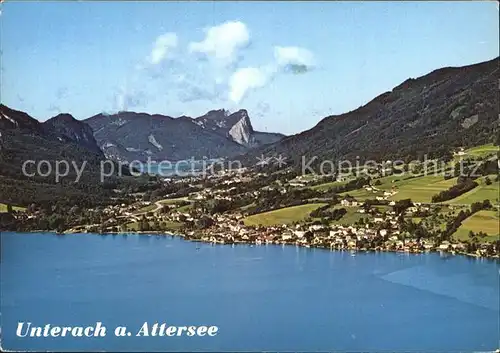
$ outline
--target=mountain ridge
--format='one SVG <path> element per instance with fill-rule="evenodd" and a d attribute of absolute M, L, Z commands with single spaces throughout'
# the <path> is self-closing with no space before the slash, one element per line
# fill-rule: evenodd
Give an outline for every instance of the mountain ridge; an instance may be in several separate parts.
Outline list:
<path fill-rule="evenodd" d="M 93 129 L 95 138 L 107 157 L 123 160 L 144 160 L 148 158 L 165 160 L 200 159 L 204 157 L 210 158 L 229 157 L 245 153 L 248 149 L 260 146 L 264 143 L 271 143 L 280 139 L 285 135 L 254 131 L 246 109 L 231 113 L 222 109 L 210 111 L 200 117 L 194 118 L 183 116 L 176 118 L 159 114 L 137 113 L 128 111 L 114 114 L 98 114 L 82 121 L 89 124 Z"/>
<path fill-rule="evenodd" d="M 95 139 L 92 128 L 87 124 L 74 118 L 71 114 L 61 113 L 42 123 L 42 126 L 53 132 L 61 139 L 72 141 L 96 153 L 101 154 L 102 152 Z"/>
<path fill-rule="evenodd" d="M 498 94 L 499 85 L 498 81 L 499 57 L 485 62 L 459 67 L 440 68 L 417 78 L 409 78 L 389 91 L 380 94 L 364 105 L 354 110 L 342 114 L 325 117 L 314 126 L 297 134 L 288 136 L 273 144 L 255 149 L 243 157 L 246 164 L 254 162 L 256 157 L 263 155 L 274 157 L 281 155 L 287 157 L 290 164 L 300 164 L 302 156 L 324 160 L 347 158 L 354 160 L 358 158 L 379 160 L 384 158 L 397 159 L 421 158 L 425 155 L 442 155 L 454 147 L 466 147 L 491 142 L 498 142 L 499 99 Z"/>

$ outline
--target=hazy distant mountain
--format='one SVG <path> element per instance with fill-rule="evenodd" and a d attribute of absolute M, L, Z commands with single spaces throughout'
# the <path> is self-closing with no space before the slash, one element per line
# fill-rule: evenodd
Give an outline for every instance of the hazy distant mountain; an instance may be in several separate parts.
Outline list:
<path fill-rule="evenodd" d="M 99 114 L 84 121 L 92 127 L 96 139 L 100 147 L 109 158 L 125 160 L 146 160 L 149 156 L 153 160 L 170 160 L 211 158 L 232 156 L 244 153 L 250 148 L 279 140 L 283 135 L 254 132 L 247 113 L 244 109 L 230 115 L 225 110 L 215 110 L 195 119 L 185 116 L 176 118 L 160 115 L 152 115 L 144 113 L 122 112 L 111 115 Z"/>
<path fill-rule="evenodd" d="M 244 159 L 249 163 L 254 163 L 256 155 L 277 156 L 281 154 L 294 163 L 301 163 L 302 156 L 309 158 L 318 157 L 318 161 L 327 159 L 333 161 L 345 158 L 355 161 L 356 157 L 379 160 L 423 158 L 424 154 L 431 156 L 442 156 L 453 148 L 461 146 L 472 146 L 499 141 L 499 58 L 490 61 L 463 67 L 450 67 L 439 69 L 416 79 L 409 79 L 390 91 L 380 95 L 362 107 L 344 114 L 326 117 L 311 129 L 295 135 L 287 137 L 274 144 L 253 150 Z"/>

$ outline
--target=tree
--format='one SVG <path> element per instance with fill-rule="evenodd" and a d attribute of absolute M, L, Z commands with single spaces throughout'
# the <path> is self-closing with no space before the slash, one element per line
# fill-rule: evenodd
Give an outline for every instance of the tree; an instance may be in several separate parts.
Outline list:
<path fill-rule="evenodd" d="M 403 214 L 409 207 L 413 206 L 411 199 L 406 199 L 397 201 L 393 207 L 394 212 L 398 215 Z"/>
<path fill-rule="evenodd" d="M 314 235 L 311 231 L 307 231 L 304 235 L 304 236 L 308 243 L 310 243 L 314 237 Z"/>
<path fill-rule="evenodd" d="M 7 204 L 7 211 L 10 215 L 11 214 L 13 213 L 13 209 L 11 204 Z"/>
<path fill-rule="evenodd" d="M 204 229 L 211 227 L 214 223 L 215 223 L 213 219 L 207 216 L 202 216 L 202 217 L 196 220 L 196 224 L 197 228 Z"/>
<path fill-rule="evenodd" d="M 151 192 L 149 191 L 145 193 L 144 193 L 143 197 L 143 201 L 150 201 L 151 199 Z"/>
<path fill-rule="evenodd" d="M 161 189 L 157 189 L 151 193 L 150 200 L 152 201 L 156 201 L 162 198 L 163 194 L 164 194 L 162 190 Z"/>

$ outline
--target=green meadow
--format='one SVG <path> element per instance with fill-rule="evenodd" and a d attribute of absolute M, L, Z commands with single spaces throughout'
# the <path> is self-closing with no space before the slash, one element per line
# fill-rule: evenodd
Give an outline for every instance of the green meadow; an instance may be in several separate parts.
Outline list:
<path fill-rule="evenodd" d="M 379 190 L 373 190 L 369 191 L 365 189 L 359 189 L 340 194 L 343 195 L 349 195 L 361 201 L 368 199 L 374 199 L 378 196 L 383 196 L 384 192 L 394 190 L 398 192 L 394 195 L 389 197 L 388 200 L 400 200 L 409 198 L 413 201 L 418 202 L 430 203 L 433 196 L 441 191 L 446 190 L 456 183 L 457 178 L 445 180 L 443 176 L 434 176 L 429 176 L 410 177 L 398 176 L 390 176 L 377 179 L 372 181 L 373 186 Z M 375 185 L 379 179 L 381 185 Z"/>
<path fill-rule="evenodd" d="M 497 181 L 495 182 L 496 175 L 490 175 L 488 176 L 492 183 L 488 186 L 485 181 L 486 177 L 481 177 L 476 180 L 479 185 L 475 188 L 453 199 L 445 202 L 451 204 L 471 204 L 475 202 L 481 202 L 486 199 L 490 200 L 491 204 L 499 204 L 500 182 Z"/>
<path fill-rule="evenodd" d="M 158 201 L 157 202 L 163 205 L 174 205 L 185 201 L 189 201 L 187 197 L 179 197 L 181 198 L 167 199 L 166 199 Z"/>
<path fill-rule="evenodd" d="M 347 181 L 334 181 L 336 182 L 331 182 L 317 185 L 310 187 L 311 189 L 319 191 L 326 191 L 331 188 L 334 187 L 346 185 Z"/>
<path fill-rule="evenodd" d="M 136 215 L 149 212 L 154 210 L 158 207 L 153 203 L 149 205 L 142 208 L 141 208 L 133 213 L 135 215 Z"/>
<path fill-rule="evenodd" d="M 362 218 L 369 218 L 370 216 L 356 212 L 359 208 L 357 207 L 343 207 L 345 208 L 347 212 L 341 219 L 334 221 L 331 222 L 331 224 L 338 225 L 342 225 L 347 226 L 352 225 L 358 221 Z M 343 208 L 341 207 L 334 207 L 337 208 Z"/>
<path fill-rule="evenodd" d="M 283 224 L 289 224 L 298 221 L 302 221 L 307 218 L 312 211 L 327 204 L 325 203 L 313 203 L 303 205 L 288 207 L 271 211 L 261 213 L 249 216 L 244 219 L 245 225 L 250 226 L 258 226 L 256 225 L 269 226 Z"/>
<path fill-rule="evenodd" d="M 500 146 L 497 146 L 491 143 L 491 144 L 482 145 L 471 148 L 464 151 L 467 156 L 482 157 L 483 157 L 494 154 L 495 153 L 499 153 L 500 151 Z"/>
<path fill-rule="evenodd" d="M 430 203 L 433 196 L 440 192 L 448 189 L 452 186 L 456 184 L 457 178 L 453 178 L 445 180 L 443 176 L 425 176 L 421 177 L 418 177 L 397 182 L 393 184 L 397 193 L 389 198 L 396 201 L 410 198 L 412 201 L 417 202 Z"/>
<path fill-rule="evenodd" d="M 461 240 L 465 240 L 469 239 L 469 232 L 473 231 L 474 233 L 483 232 L 489 235 L 485 240 L 493 241 L 499 239 L 499 229 L 500 221 L 499 214 L 498 210 L 482 210 L 465 219 L 462 224 L 458 230 L 453 235 L 456 239 Z"/>
<path fill-rule="evenodd" d="M 4 213 L 7 212 L 8 208 L 8 206 L 9 205 L 0 203 L 0 213 Z M 14 206 L 12 207 L 13 211 L 22 211 L 26 210 L 26 208 L 17 206 Z"/>

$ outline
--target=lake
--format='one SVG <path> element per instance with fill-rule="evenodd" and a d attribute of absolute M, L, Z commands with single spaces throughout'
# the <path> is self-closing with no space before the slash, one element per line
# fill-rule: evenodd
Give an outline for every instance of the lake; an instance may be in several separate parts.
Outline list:
<path fill-rule="evenodd" d="M 70 235 L 1 233 L 1 308 L 2 348 L 12 350 L 200 351 L 395 351 L 485 351 L 499 348 L 499 262 L 491 260 L 433 254 L 364 253 L 336 252 L 290 246 L 215 245 L 185 241 L 181 238 L 168 236 L 108 235 L 104 236 L 83 234 Z M 165 322 L 170 325 L 215 325 L 220 329 L 216 337 L 115 337 L 111 330 L 123 324 L 136 333 L 144 322 Z M 18 321 L 31 322 L 35 325 L 83 326 L 102 322 L 110 331 L 106 337 L 84 338 L 19 338 L 15 332 Z"/>

